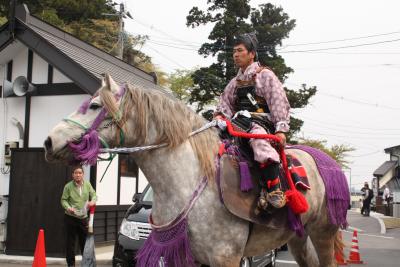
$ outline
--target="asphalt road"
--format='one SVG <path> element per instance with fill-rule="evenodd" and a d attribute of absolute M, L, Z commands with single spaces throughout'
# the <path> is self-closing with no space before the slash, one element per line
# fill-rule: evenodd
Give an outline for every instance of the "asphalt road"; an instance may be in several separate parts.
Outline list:
<path fill-rule="evenodd" d="M 348 221 L 351 227 L 361 230 L 358 235 L 358 242 L 361 259 L 366 264 L 360 265 L 346 265 L 349 266 L 386 267 L 396 267 L 400 266 L 400 229 L 395 229 L 387 230 L 387 234 L 380 234 L 380 225 L 377 219 L 370 217 L 364 217 L 357 213 L 349 210 L 348 217 Z M 293 267 L 298 266 L 294 261 L 290 253 L 286 251 L 279 251 L 277 258 L 277 267 Z M 343 231 L 343 237 L 346 247 L 344 251 L 346 258 L 348 258 L 350 249 L 353 232 L 351 229 Z M 29 267 L 32 265 L 11 264 L 1 263 L 2 267 Z M 98 267 L 105 267 L 110 265 L 98 265 Z"/>
<path fill-rule="evenodd" d="M 350 266 L 387 267 L 396 267 L 400 266 L 400 229 L 389 229 L 386 234 L 380 234 L 381 228 L 377 219 L 370 217 L 365 217 L 358 213 L 349 210 L 347 218 L 350 226 L 362 230 L 358 234 L 358 241 L 359 251 L 361 259 L 364 263 L 363 265 L 346 265 Z M 289 252 L 279 252 L 277 258 L 277 267 L 292 267 L 297 266 Z M 343 237 L 346 247 L 344 251 L 347 260 L 349 255 L 353 233 L 353 230 L 350 229 L 343 231 Z"/>

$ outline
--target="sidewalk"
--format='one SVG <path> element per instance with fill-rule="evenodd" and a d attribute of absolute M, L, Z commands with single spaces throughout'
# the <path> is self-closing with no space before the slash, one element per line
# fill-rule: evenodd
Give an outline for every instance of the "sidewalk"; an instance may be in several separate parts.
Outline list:
<path fill-rule="evenodd" d="M 96 265 L 109 265 L 111 266 L 114 247 L 114 244 L 105 245 L 99 246 L 95 248 L 96 260 Z M 0 266 L 2 262 L 3 263 L 24 264 L 32 264 L 33 260 L 33 256 L 22 256 L 10 255 L 0 254 Z M 65 266 L 66 264 L 65 258 L 58 258 L 46 257 L 46 261 L 47 265 L 61 265 Z M 80 256 L 76 256 L 76 266 L 80 266 L 82 256 L 78 255 Z"/>
<path fill-rule="evenodd" d="M 379 222 L 381 230 L 380 232 L 381 234 L 385 234 L 388 230 L 394 230 L 390 232 L 396 232 L 400 231 L 400 218 L 398 218 L 390 216 L 386 216 L 380 213 L 378 213 L 371 211 L 370 213 L 370 217 L 374 218 Z M 352 209 L 353 212 L 359 213 L 360 211 L 360 209 L 358 208 L 356 209 Z"/>

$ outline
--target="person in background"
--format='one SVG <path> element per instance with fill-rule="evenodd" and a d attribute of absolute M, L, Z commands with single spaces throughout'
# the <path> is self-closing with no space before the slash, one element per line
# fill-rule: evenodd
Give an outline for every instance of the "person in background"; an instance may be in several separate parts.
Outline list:
<path fill-rule="evenodd" d="M 385 215 L 390 216 L 390 202 L 391 198 L 390 191 L 387 185 L 385 185 L 385 188 L 383 194 L 383 199 L 385 202 Z"/>
<path fill-rule="evenodd" d="M 88 217 L 87 212 L 89 206 L 94 206 L 96 202 L 97 198 L 95 191 L 89 182 L 84 180 L 84 171 L 82 166 L 74 166 L 72 170 L 72 180 L 65 185 L 61 199 L 61 204 L 65 211 L 64 219 L 66 232 L 66 260 L 68 266 L 75 266 L 75 243 L 76 237 L 78 237 L 78 241 L 81 252 L 83 254 L 84 247 L 87 234 L 88 221 L 87 220 Z"/>
<path fill-rule="evenodd" d="M 361 190 L 363 193 L 363 205 L 361 210 L 361 214 L 362 214 L 365 216 L 369 216 L 370 212 L 370 204 L 373 197 L 373 192 L 369 187 L 368 182 L 366 182 L 365 181 L 364 186 Z"/>

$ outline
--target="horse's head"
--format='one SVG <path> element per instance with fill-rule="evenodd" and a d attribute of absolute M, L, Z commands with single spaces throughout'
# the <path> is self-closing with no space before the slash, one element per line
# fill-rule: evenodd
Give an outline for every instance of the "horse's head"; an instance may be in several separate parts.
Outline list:
<path fill-rule="evenodd" d="M 79 110 L 71 114 L 54 127 L 47 138 L 44 143 L 47 161 L 58 161 L 77 162 L 95 164 L 98 153 L 101 146 L 114 146 L 121 139 L 115 135 L 119 135 L 125 120 L 119 108 L 124 96 L 125 91 L 125 87 L 119 87 L 111 77 L 106 74 L 101 87 L 94 96 L 84 102 L 79 109 Z"/>

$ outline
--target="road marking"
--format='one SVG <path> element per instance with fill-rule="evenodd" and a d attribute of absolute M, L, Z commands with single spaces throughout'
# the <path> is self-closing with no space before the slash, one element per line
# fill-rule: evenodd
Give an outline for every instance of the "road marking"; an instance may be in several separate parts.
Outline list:
<path fill-rule="evenodd" d="M 348 229 L 353 230 L 355 230 L 360 233 L 365 231 L 363 230 L 362 229 L 350 226 L 348 226 Z"/>
<path fill-rule="evenodd" d="M 371 237 L 375 237 L 387 239 L 394 239 L 394 237 L 384 236 L 375 235 L 367 234 L 359 233 L 359 235 L 362 235 Z M 342 230 L 343 232 L 352 233 L 354 233 L 346 230 Z"/>
<path fill-rule="evenodd" d="M 296 261 L 281 260 L 276 260 L 276 262 L 282 263 L 293 264 L 297 264 Z"/>

